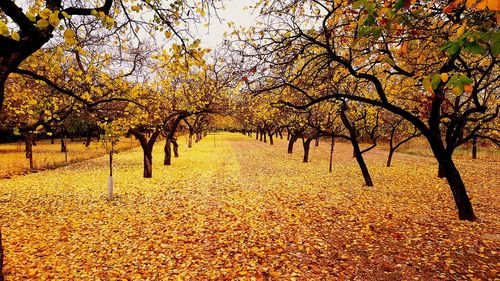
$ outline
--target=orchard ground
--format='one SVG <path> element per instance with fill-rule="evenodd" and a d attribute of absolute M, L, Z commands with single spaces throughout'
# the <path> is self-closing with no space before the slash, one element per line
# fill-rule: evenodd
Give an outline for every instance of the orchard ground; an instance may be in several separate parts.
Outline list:
<path fill-rule="evenodd" d="M 273 146 L 239 134 L 222 133 L 208 136 L 188 150 L 180 137 L 180 158 L 173 159 L 173 166 L 163 166 L 163 142 L 155 145 L 152 179 L 142 179 L 142 153 L 140 147 L 115 155 L 115 200 L 106 201 L 108 164 L 106 156 L 51 170 L 0 180 L 1 225 L 5 250 L 5 280 L 39 280 L 50 279 L 77 280 L 112 279 L 145 280 L 178 279 L 182 280 L 229 279 L 252 280 L 280 279 L 287 280 L 388 280 L 475 279 L 482 280 L 498 278 L 500 235 L 500 167 L 497 161 L 458 159 L 457 163 L 467 187 L 479 220 L 473 223 L 458 220 L 450 190 L 445 180 L 437 178 L 437 163 L 432 158 L 415 155 L 396 154 L 391 168 L 385 168 L 386 151 L 375 150 L 366 154 L 366 160 L 376 187 L 365 187 L 350 146 L 346 143 L 335 143 L 333 174 L 328 172 L 329 144 L 321 141 L 319 148 L 311 148 L 310 163 L 302 163 L 302 149 L 300 141 L 296 143 L 293 156 L 286 153 L 287 141 L 278 139 Z"/>

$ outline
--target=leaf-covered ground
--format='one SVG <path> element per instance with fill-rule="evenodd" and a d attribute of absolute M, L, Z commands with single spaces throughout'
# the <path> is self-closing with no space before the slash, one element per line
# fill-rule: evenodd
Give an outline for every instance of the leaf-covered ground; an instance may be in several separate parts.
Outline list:
<path fill-rule="evenodd" d="M 286 153 L 286 142 L 279 140 L 272 146 L 238 134 L 221 134 L 207 137 L 188 151 L 183 146 L 172 167 L 162 166 L 162 143 L 155 147 L 153 179 L 142 179 L 142 158 L 140 148 L 116 155 L 115 180 L 117 198 L 111 202 L 106 201 L 107 159 L 103 157 L 54 170 L 0 180 L 1 223 L 5 250 L 5 271 L 7 280 L 43 280 L 48 279 L 77 280 L 177 280 L 233 279 L 248 280 L 435 280 L 482 280 L 498 278 L 500 237 L 499 200 L 500 167 L 496 162 L 462 160 L 458 163 L 480 221 L 473 223 L 458 221 L 449 189 L 444 180 L 436 178 L 436 165 L 433 159 L 397 153 L 392 168 L 385 168 L 385 151 L 375 151 L 366 156 L 376 187 L 365 187 L 348 144 L 338 143 L 335 148 L 335 162 L 332 175 L 328 173 L 328 144 L 323 143 L 317 148 L 311 148 L 311 163 L 301 163 L 301 143 L 297 142 L 293 156 Z"/>

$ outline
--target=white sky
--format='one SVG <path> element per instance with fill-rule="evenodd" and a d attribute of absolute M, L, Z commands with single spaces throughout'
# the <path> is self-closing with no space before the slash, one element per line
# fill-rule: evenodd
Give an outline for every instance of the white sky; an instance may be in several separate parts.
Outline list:
<path fill-rule="evenodd" d="M 218 10 L 218 14 L 220 18 L 220 22 L 214 15 L 207 29 L 205 26 L 198 26 L 198 31 L 193 30 L 193 34 L 202 41 L 201 43 L 203 47 L 212 48 L 212 49 L 223 42 L 224 38 L 224 32 L 230 33 L 230 29 L 227 24 L 229 22 L 234 22 L 234 27 L 249 27 L 255 25 L 257 15 L 252 15 L 252 9 L 243 9 L 251 4 L 255 1 L 249 0 L 234 0 L 232 1 L 225 1 L 224 6 L 225 6 L 225 10 Z"/>

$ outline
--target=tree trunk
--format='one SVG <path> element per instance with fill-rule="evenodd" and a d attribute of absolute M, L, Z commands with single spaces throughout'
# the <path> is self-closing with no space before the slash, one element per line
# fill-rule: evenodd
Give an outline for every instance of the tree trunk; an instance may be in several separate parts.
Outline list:
<path fill-rule="evenodd" d="M 469 198 L 464 184 L 461 178 L 460 174 L 455 165 L 451 157 L 444 157 L 444 159 L 437 159 L 441 164 L 442 169 L 448 182 L 451 189 L 458 212 L 460 220 L 464 220 L 473 221 L 476 219 L 473 209 L 472 205 Z"/>
<path fill-rule="evenodd" d="M 144 161 L 144 170 L 143 177 L 146 178 L 152 178 L 152 165 L 153 161 L 152 152 L 152 147 L 143 147 Z"/>
<path fill-rule="evenodd" d="M 190 131 L 188 139 L 188 148 L 192 148 L 193 140 L 192 141 L 193 135 Z"/>
<path fill-rule="evenodd" d="M 51 137 L 51 144 L 55 144 L 55 138 L 53 137 Z"/>
<path fill-rule="evenodd" d="M 27 135 L 25 139 L 25 154 L 27 159 L 29 159 L 29 167 L 30 171 L 34 170 L 33 157 L 33 137 L 30 133 L 30 135 Z"/>
<path fill-rule="evenodd" d="M 295 135 L 291 135 L 290 139 L 289 137 L 288 148 L 288 154 L 292 154 L 293 152 L 293 147 L 295 142 L 297 138 Z"/>
<path fill-rule="evenodd" d="M 172 141 L 174 156 L 176 158 L 178 158 L 179 157 L 178 150 L 179 145 L 178 144 L 176 139 L 174 138 Z"/>
<path fill-rule="evenodd" d="M 355 140 L 351 140 L 351 142 L 353 146 L 354 154 L 362 173 L 365 183 L 366 186 L 373 186 L 373 182 L 371 178 L 370 174 L 360 150 L 358 142 Z"/>
<path fill-rule="evenodd" d="M 342 122 L 349 132 L 349 138 L 353 147 L 353 155 L 356 159 L 361 170 L 365 183 L 366 186 L 373 186 L 373 182 L 370 175 L 367 167 L 362 155 L 357 138 L 356 131 L 355 129 L 350 122 L 345 113 L 346 112 L 341 110 L 340 115 Z"/>
<path fill-rule="evenodd" d="M 281 140 L 283 139 L 282 130 L 278 130 L 278 133 Z"/>
<path fill-rule="evenodd" d="M 386 166 L 386 167 L 390 167 L 391 165 L 393 155 L 394 151 L 392 148 L 390 148 L 387 161 Z"/>
<path fill-rule="evenodd" d="M 267 135 L 265 131 L 263 131 L 263 139 L 264 143 L 267 143 Z"/>
<path fill-rule="evenodd" d="M 320 138 L 321 137 L 319 137 L 315 139 L 315 147 L 318 147 L 319 146 Z"/>
<path fill-rule="evenodd" d="M 473 137 L 472 140 L 472 159 L 477 159 L 477 137 Z"/>
<path fill-rule="evenodd" d="M 426 136 L 426 137 L 439 164 L 439 172 L 442 173 L 447 180 L 451 190 L 458 211 L 459 219 L 462 220 L 474 221 L 476 219 L 472 205 L 469 198 L 464 184 L 461 178 L 460 174 L 455 165 L 452 158 L 452 155 L 447 153 L 442 142 L 439 132 L 435 134 Z"/>
<path fill-rule="evenodd" d="M 87 136 L 85 144 L 85 147 L 89 147 L 91 142 L 91 139 L 92 135 L 91 134 L 87 135 Z"/>
<path fill-rule="evenodd" d="M 308 162 L 308 159 L 310 147 L 310 143 L 312 140 L 313 139 L 311 139 L 303 140 L 304 155 L 303 158 L 303 162 L 306 163 Z"/>
<path fill-rule="evenodd" d="M 329 172 L 332 173 L 333 169 L 333 158 L 334 148 L 335 140 L 334 136 L 332 136 L 331 141 L 330 157 L 329 162 Z"/>
<path fill-rule="evenodd" d="M 259 140 L 259 131 L 257 128 L 255 134 L 255 139 L 258 140 Z"/>
<path fill-rule="evenodd" d="M 67 152 L 67 148 L 64 137 L 62 140 L 61 138 L 61 153 L 63 153 Z"/>
<path fill-rule="evenodd" d="M 439 162 L 438 167 L 438 178 L 445 178 L 446 174 L 445 175 L 445 171 L 441 164 Z"/>
<path fill-rule="evenodd" d="M 3 104 L 5 96 L 5 88 L 6 80 L 7 80 L 10 73 L 10 71 L 5 68 L 4 70 L 3 66 L 1 70 L 0 68 L 0 112 L 3 107 Z M 2 271 L 0 269 L 0 280 L 3 280 L 2 274 L 1 276 Z"/>
<path fill-rule="evenodd" d="M 165 153 L 164 160 L 164 165 L 170 166 L 171 164 L 171 139 L 167 138 L 166 141 L 164 148 L 164 155 Z"/>
<path fill-rule="evenodd" d="M 266 134 L 263 132 L 264 131 L 260 129 L 259 131 L 260 133 L 260 137 L 259 138 L 262 143 L 263 140 L 263 136 Z"/>
<path fill-rule="evenodd" d="M 269 136 L 270 145 L 274 145 L 273 139 L 273 135 L 270 131 Z"/>

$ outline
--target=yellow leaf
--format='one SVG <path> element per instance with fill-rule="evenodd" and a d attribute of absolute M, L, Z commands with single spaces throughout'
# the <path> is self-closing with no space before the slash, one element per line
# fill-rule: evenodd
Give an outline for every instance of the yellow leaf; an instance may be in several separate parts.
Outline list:
<path fill-rule="evenodd" d="M 470 8 L 476 4 L 476 0 L 467 0 L 466 3 L 466 8 Z"/>
<path fill-rule="evenodd" d="M 74 44 L 75 42 L 75 35 L 73 30 L 69 28 L 64 31 L 64 38 L 66 43 L 69 44 Z"/>
<path fill-rule="evenodd" d="M 448 74 L 447 73 L 443 73 L 442 72 L 441 77 L 442 82 L 447 82 L 449 77 L 448 78 Z"/>
<path fill-rule="evenodd" d="M 20 40 L 20 35 L 16 32 L 12 32 L 11 37 L 13 40 L 18 41 Z"/>
<path fill-rule="evenodd" d="M 481 10 L 485 10 L 487 6 L 487 0 L 483 0 L 483 1 L 476 5 L 476 9 Z"/>
<path fill-rule="evenodd" d="M 274 277 L 275 278 L 279 278 L 281 275 L 282 274 L 271 269 L 269 272 L 270 276 Z"/>
<path fill-rule="evenodd" d="M 45 28 L 49 26 L 49 22 L 45 19 L 42 19 L 38 20 L 36 25 L 40 28 Z"/>
<path fill-rule="evenodd" d="M 487 5 L 488 9 L 493 10 L 491 11 L 496 11 L 500 10 L 500 1 L 498 0 L 487 0 Z M 498 14 L 497 15 L 498 17 Z"/>
<path fill-rule="evenodd" d="M 468 93 L 471 93 L 473 90 L 473 88 L 471 84 L 468 84 L 464 85 L 464 91 Z"/>

